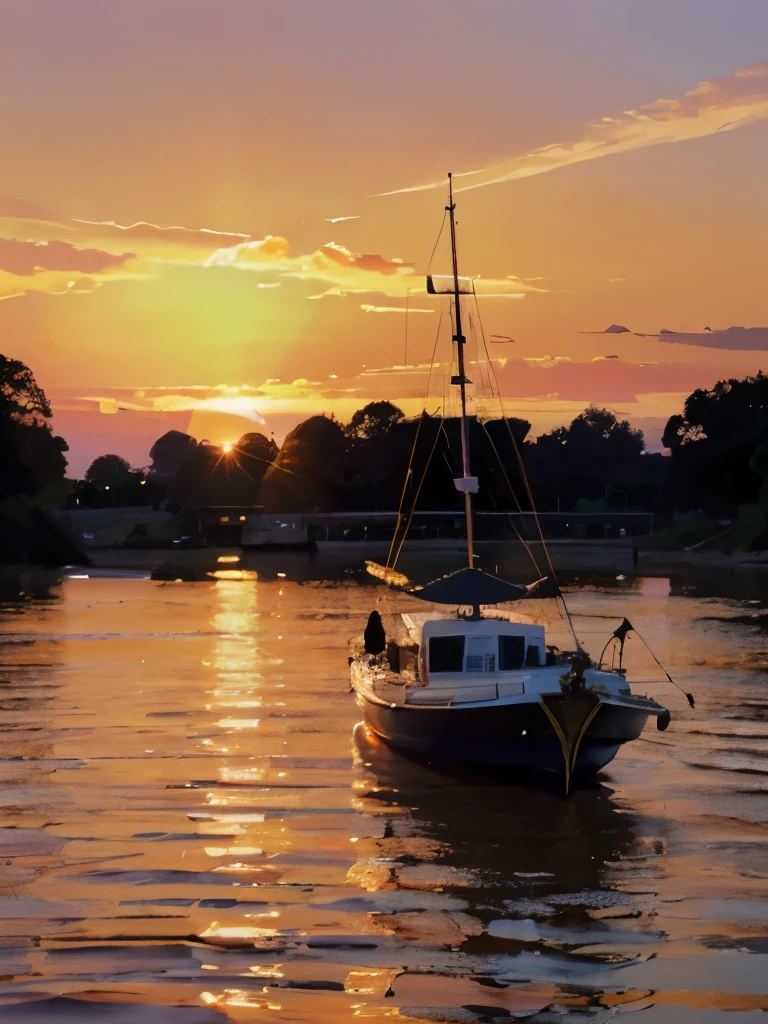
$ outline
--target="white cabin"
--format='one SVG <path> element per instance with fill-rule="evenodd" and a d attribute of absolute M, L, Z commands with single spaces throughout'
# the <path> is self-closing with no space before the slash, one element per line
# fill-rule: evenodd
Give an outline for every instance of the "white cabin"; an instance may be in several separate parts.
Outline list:
<path fill-rule="evenodd" d="M 500 613 L 476 620 L 451 617 L 435 617 L 434 613 L 402 615 L 411 643 L 418 646 L 418 667 L 416 672 L 405 671 L 398 681 L 396 673 L 379 668 L 358 666 L 363 675 L 371 674 L 370 684 L 378 695 L 397 704 L 463 704 L 490 700 L 537 699 L 539 694 L 560 692 L 562 676 L 570 670 L 570 662 L 546 648 L 544 627 L 521 616 L 513 617 Z M 621 676 L 592 669 L 584 673 L 588 687 L 611 694 L 626 693 L 630 690 Z"/>

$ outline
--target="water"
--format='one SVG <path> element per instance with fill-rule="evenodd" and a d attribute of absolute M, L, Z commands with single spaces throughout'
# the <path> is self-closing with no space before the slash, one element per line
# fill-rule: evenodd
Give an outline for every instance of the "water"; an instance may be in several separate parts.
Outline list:
<path fill-rule="evenodd" d="M 365 737 L 348 685 L 345 640 L 361 630 L 378 592 L 358 584 L 305 584 L 272 578 L 165 584 L 142 579 L 67 579 L 60 599 L 5 607 L 0 616 L 0 918 L 0 1018 L 4 1024 L 131 1024 L 306 1021 L 614 1021 L 633 1011 L 638 1024 L 757 1022 L 768 1008 L 768 923 L 766 833 L 768 765 L 768 649 L 762 605 L 710 582 L 708 590 L 651 578 L 577 590 L 571 597 L 578 633 L 594 653 L 626 612 L 682 685 L 697 695 L 694 711 L 668 684 L 639 686 L 671 707 L 674 721 L 664 735 L 652 729 L 622 751 L 595 786 L 568 799 L 465 771 L 449 776 L 405 760 Z M 637 641 L 628 642 L 628 656 L 643 679 L 659 678 Z"/>

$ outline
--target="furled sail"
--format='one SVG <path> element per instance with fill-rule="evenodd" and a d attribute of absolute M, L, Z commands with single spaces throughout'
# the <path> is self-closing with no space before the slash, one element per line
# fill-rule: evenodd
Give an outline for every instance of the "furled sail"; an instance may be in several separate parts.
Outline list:
<path fill-rule="evenodd" d="M 418 585 L 402 574 L 373 562 L 369 561 L 365 563 L 369 573 L 379 579 L 406 592 L 419 599 L 435 603 L 462 606 L 473 606 L 492 605 L 534 597 L 556 597 L 559 592 L 551 578 L 545 577 L 528 586 L 510 582 L 476 568 L 466 567 L 423 585 Z"/>

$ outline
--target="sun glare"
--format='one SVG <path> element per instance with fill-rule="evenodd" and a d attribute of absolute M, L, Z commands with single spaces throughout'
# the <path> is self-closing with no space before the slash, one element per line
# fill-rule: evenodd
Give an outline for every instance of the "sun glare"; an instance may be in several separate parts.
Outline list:
<path fill-rule="evenodd" d="M 232 442 L 225 442 L 222 446 L 224 453 L 228 454 L 232 452 L 234 446 Z"/>

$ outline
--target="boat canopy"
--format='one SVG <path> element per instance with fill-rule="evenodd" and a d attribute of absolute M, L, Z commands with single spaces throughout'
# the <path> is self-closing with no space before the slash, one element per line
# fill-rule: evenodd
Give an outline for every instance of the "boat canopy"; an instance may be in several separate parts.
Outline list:
<path fill-rule="evenodd" d="M 551 587 L 553 581 L 545 577 L 528 586 L 510 582 L 476 568 L 466 567 L 423 585 L 416 584 L 403 575 L 368 560 L 367 565 L 368 572 L 387 583 L 397 587 L 422 600 L 440 604 L 477 607 L 521 600 L 530 597 L 556 596 Z"/>

